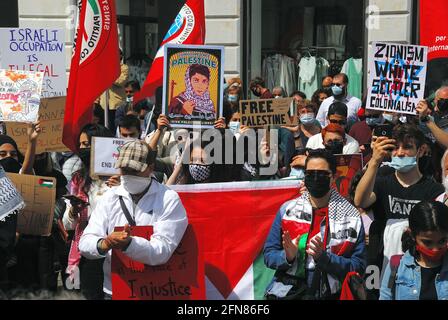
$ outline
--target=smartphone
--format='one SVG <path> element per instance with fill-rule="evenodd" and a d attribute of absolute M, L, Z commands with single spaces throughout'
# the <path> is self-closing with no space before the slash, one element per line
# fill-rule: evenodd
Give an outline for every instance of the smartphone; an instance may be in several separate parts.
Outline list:
<path fill-rule="evenodd" d="M 374 133 L 373 135 L 378 137 L 383 136 L 390 138 L 392 138 L 392 136 L 393 126 L 388 124 L 385 124 L 381 125 L 377 125 L 374 129 Z"/>
<path fill-rule="evenodd" d="M 86 202 L 78 197 L 74 196 L 75 195 L 65 194 L 67 195 L 63 195 L 62 197 L 69 200 L 72 206 L 88 206 L 89 204 L 90 203 Z"/>

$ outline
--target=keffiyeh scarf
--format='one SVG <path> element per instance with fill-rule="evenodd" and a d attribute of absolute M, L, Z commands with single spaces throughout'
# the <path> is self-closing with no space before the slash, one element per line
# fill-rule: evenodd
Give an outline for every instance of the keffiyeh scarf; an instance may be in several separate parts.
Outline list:
<path fill-rule="evenodd" d="M 179 96 L 188 101 L 194 101 L 195 105 L 194 112 L 202 113 L 206 114 L 215 113 L 215 109 L 212 101 L 210 98 L 210 94 L 208 90 L 201 96 L 199 96 L 195 93 L 191 84 L 191 81 L 189 76 L 190 68 L 188 68 L 186 72 L 185 78 L 186 90 Z"/>
<path fill-rule="evenodd" d="M 15 186 L 7 176 L 2 166 L 0 166 L 0 221 L 4 221 L 9 216 L 16 213 L 25 207 L 25 204 L 21 195 L 17 190 Z"/>

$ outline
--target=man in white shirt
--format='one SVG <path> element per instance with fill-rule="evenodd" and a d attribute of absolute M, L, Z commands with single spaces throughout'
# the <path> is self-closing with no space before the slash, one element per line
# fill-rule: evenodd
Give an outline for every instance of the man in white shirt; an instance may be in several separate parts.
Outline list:
<path fill-rule="evenodd" d="M 105 194 L 97 205 L 81 238 L 79 245 L 80 252 L 88 259 L 98 259 L 106 257 L 104 264 L 104 287 L 105 297 L 109 299 L 112 294 L 111 274 L 111 249 L 120 250 L 131 259 L 151 266 L 164 264 L 169 260 L 180 242 L 188 225 L 185 208 L 183 206 L 177 193 L 160 184 L 150 177 L 153 171 L 155 154 L 148 145 L 138 139 L 127 143 L 121 148 L 116 166 L 121 172 L 121 185 L 111 189 Z M 146 226 L 153 226 L 154 233 L 149 241 L 140 237 L 132 236 L 129 225 Z M 124 231 L 117 232 L 113 229 L 124 226 Z"/>
<path fill-rule="evenodd" d="M 347 106 L 343 103 L 339 102 L 335 102 L 330 105 L 328 111 L 327 122 L 340 125 L 345 131 L 347 122 Z M 343 154 L 354 154 L 360 152 L 359 147 L 359 143 L 352 137 L 347 134 L 345 136 L 345 143 L 343 147 Z M 322 133 L 320 133 L 313 136 L 309 139 L 307 143 L 306 148 L 312 149 L 316 149 L 325 148 L 323 141 Z"/>
<path fill-rule="evenodd" d="M 333 102 L 338 101 L 343 103 L 347 105 L 348 111 L 347 120 L 349 129 L 354 122 L 358 121 L 357 114 L 362 105 L 361 100 L 355 97 L 350 96 L 347 92 L 348 84 L 349 80 L 346 74 L 341 73 L 333 77 L 332 89 L 333 96 L 328 98 L 323 101 L 320 107 L 316 118 L 320 123 L 322 127 L 328 126 L 327 115 L 330 106 Z"/>

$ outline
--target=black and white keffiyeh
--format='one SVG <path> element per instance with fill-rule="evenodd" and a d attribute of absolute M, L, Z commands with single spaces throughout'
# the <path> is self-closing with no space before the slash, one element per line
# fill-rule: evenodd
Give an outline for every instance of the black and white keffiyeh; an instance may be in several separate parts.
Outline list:
<path fill-rule="evenodd" d="M 0 166 L 0 221 L 4 221 L 9 215 L 16 214 L 17 212 L 25 207 L 25 204 L 22 197 L 14 185 L 11 181 L 7 176 L 2 166 Z"/>
<path fill-rule="evenodd" d="M 185 100 L 183 101 L 194 101 L 195 104 L 194 111 L 199 113 L 210 114 L 215 114 L 215 109 L 208 90 L 201 96 L 200 96 L 195 93 L 191 84 L 191 80 L 189 75 L 190 71 L 190 67 L 186 70 L 185 78 L 186 90 L 179 96 Z"/>

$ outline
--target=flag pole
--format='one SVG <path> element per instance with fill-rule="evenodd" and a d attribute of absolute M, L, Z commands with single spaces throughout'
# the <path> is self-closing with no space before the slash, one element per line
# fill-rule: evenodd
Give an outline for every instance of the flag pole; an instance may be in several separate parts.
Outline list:
<path fill-rule="evenodd" d="M 155 108 L 155 103 L 154 106 L 153 106 L 149 120 L 145 130 L 145 138 L 148 134 L 148 130 L 149 132 L 151 122 L 153 117 Z"/>
<path fill-rule="evenodd" d="M 107 89 L 105 93 L 106 100 L 105 107 L 105 115 L 104 119 L 105 123 L 105 127 L 109 129 L 109 97 L 110 99 L 109 93 L 109 89 Z"/>

